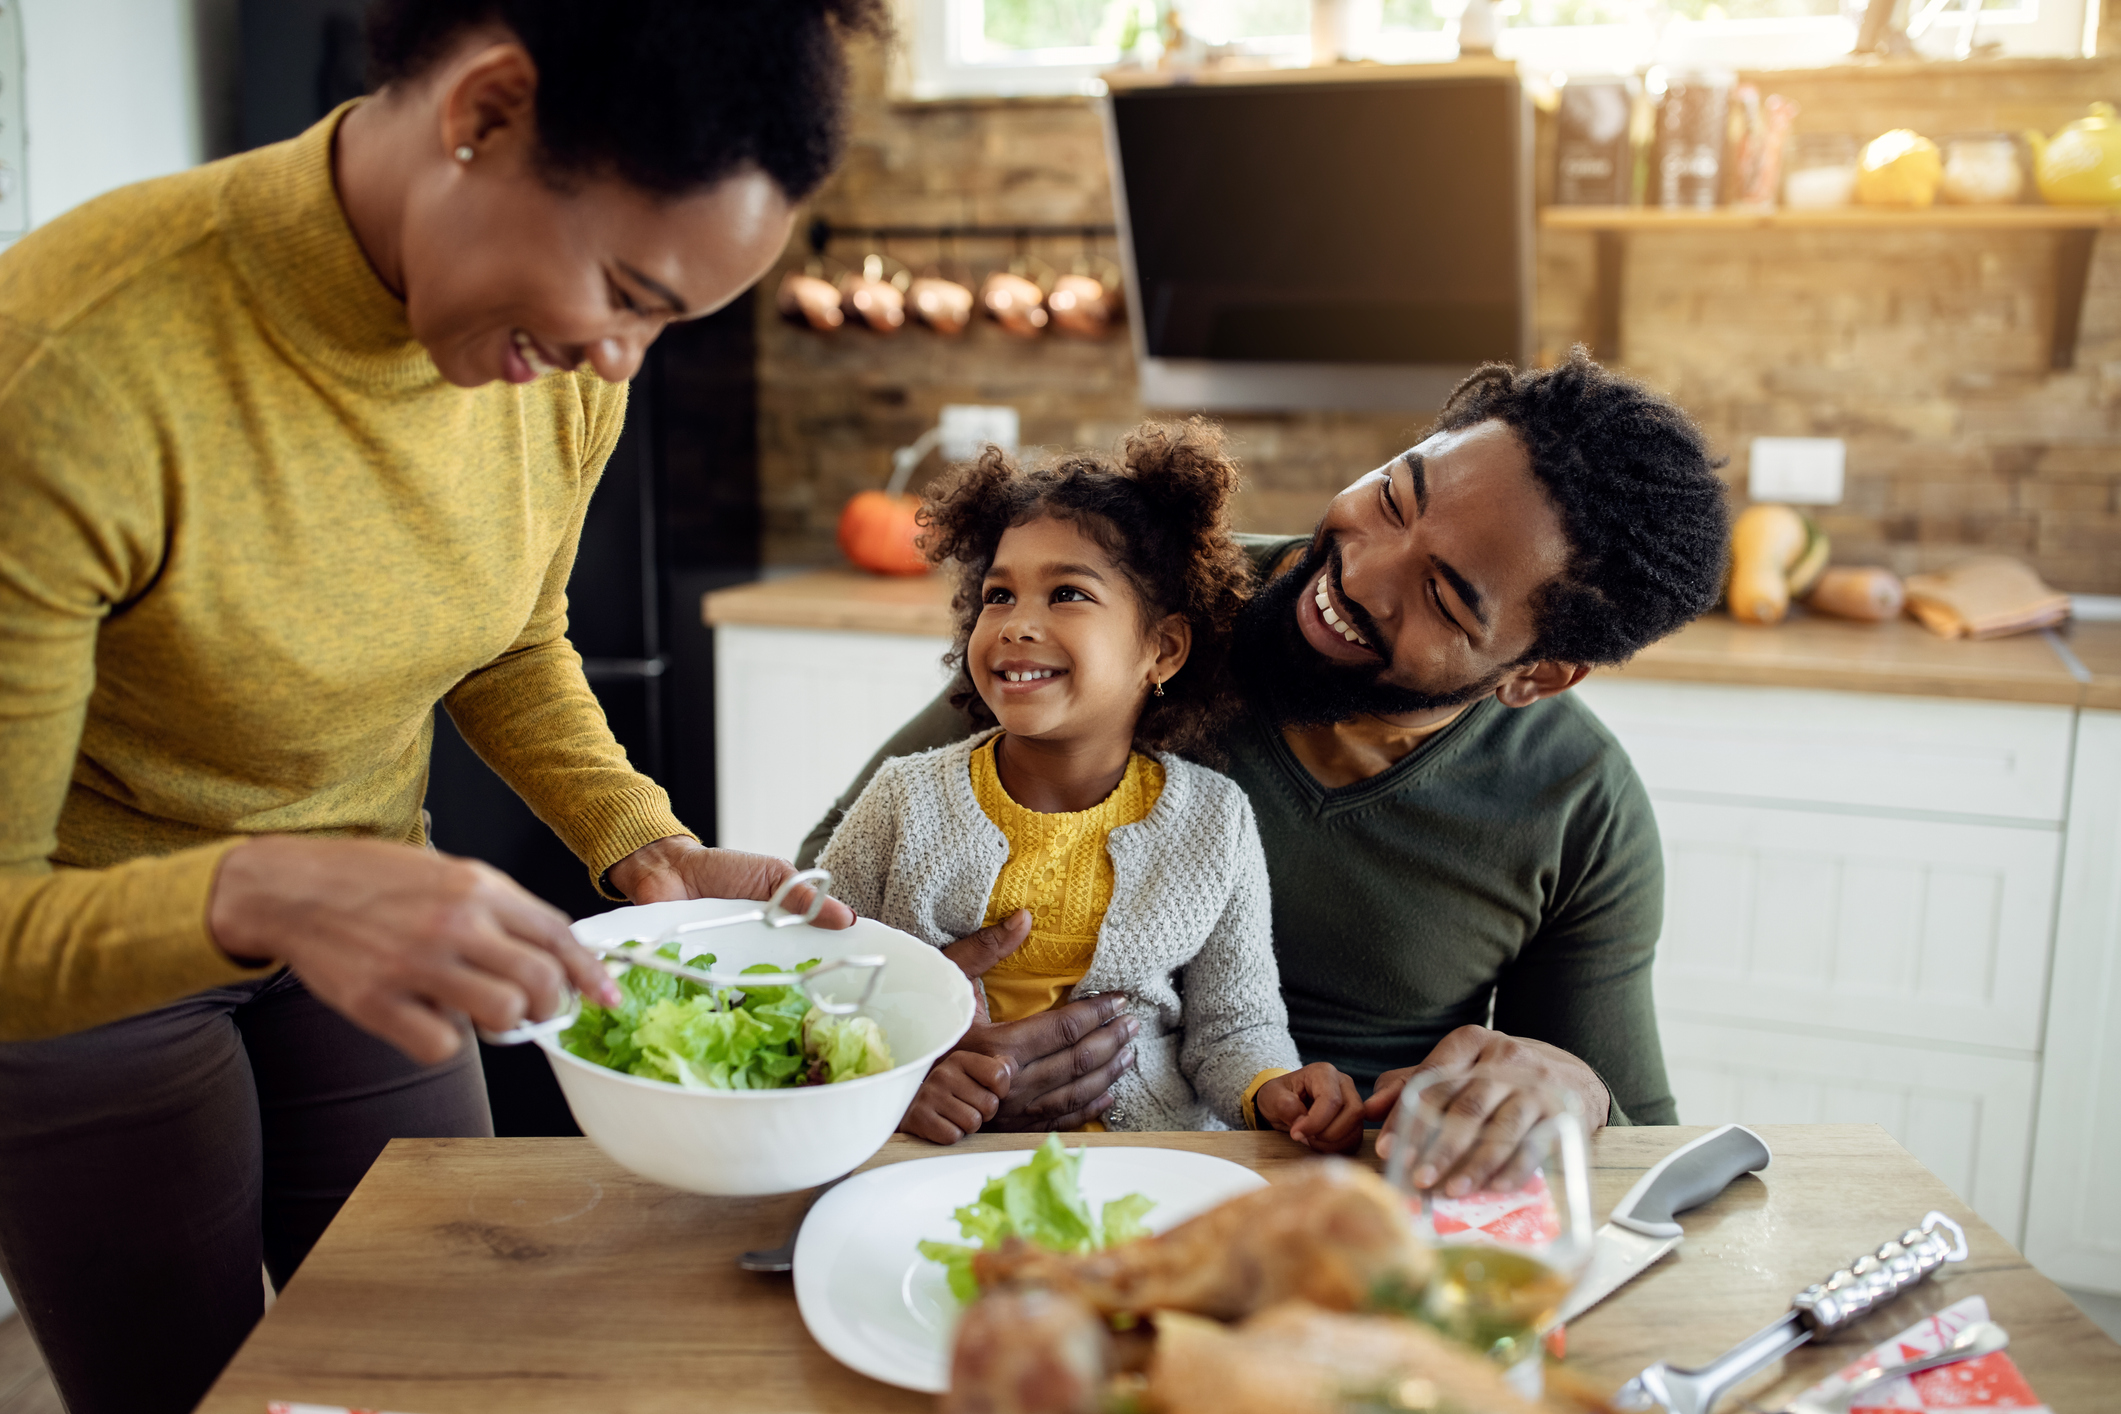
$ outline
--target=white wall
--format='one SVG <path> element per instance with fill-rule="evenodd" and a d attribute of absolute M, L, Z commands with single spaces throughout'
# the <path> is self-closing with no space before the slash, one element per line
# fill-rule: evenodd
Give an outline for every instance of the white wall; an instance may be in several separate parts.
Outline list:
<path fill-rule="evenodd" d="M 198 42 L 200 10 L 222 8 L 201 0 L 12 0 L 20 9 L 23 32 L 26 151 L 25 166 L 30 222 L 38 225 L 94 196 L 124 184 L 181 170 L 202 160 L 206 150 Z"/>

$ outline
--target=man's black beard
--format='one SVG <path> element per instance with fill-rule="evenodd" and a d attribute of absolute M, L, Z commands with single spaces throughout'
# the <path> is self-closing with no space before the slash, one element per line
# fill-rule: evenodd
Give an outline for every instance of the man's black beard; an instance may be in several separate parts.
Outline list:
<path fill-rule="evenodd" d="M 1328 726 L 1363 716 L 1403 716 L 1458 706 L 1492 693 L 1502 674 L 1443 692 L 1420 691 L 1382 682 L 1387 664 L 1348 665 L 1329 660 L 1305 639 L 1296 619 L 1299 596 L 1310 591 L 1330 561 L 1330 552 L 1316 539 L 1300 564 L 1270 581 L 1246 606 L 1233 637 L 1231 667 L 1241 693 L 1278 727 Z"/>

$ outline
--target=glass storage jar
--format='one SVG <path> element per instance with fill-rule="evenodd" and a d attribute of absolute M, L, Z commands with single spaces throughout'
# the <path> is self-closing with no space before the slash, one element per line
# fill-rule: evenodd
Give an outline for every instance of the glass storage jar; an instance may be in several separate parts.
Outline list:
<path fill-rule="evenodd" d="M 1845 207 L 1853 203 L 1857 183 L 1859 143 L 1854 136 L 1844 133 L 1810 133 L 1793 136 L 1790 143 L 1783 182 L 1783 199 L 1786 209 L 1811 210 Z"/>
<path fill-rule="evenodd" d="M 2019 156 L 2016 138 L 1998 132 L 1955 136 L 1946 141 L 1941 195 L 1946 202 L 1974 205 L 2001 205 L 2017 203 L 2025 187 L 2025 172 Z"/>

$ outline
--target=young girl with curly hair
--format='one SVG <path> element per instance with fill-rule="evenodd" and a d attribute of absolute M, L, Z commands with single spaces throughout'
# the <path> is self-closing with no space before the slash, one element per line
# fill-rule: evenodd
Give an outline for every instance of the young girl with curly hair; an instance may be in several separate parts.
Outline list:
<path fill-rule="evenodd" d="M 1078 452 L 1027 471 L 995 448 L 946 477 L 923 506 L 923 550 L 933 562 L 957 564 L 954 704 L 987 728 L 964 742 L 884 764 L 819 856 L 838 896 L 863 914 L 942 946 L 1027 910 L 1027 938 L 982 977 L 988 1019 L 1009 1022 L 1100 991 L 1124 993 L 1138 1025 L 1133 1066 L 1114 1087 L 1106 1121 L 1119 1130 L 1212 1129 L 1269 1121 L 1321 1149 L 1360 1139 L 1360 1107 L 1352 1082 L 1324 1063 L 1300 1070 L 1272 954 L 1267 873 L 1251 805 L 1234 781 L 1198 763 L 1237 704 L 1227 674 L 1228 644 L 1249 583 L 1246 562 L 1228 531 L 1228 504 L 1239 479 L 1215 428 L 1198 420 L 1180 427 L 1145 425 L 1127 439 L 1119 460 Z M 981 1127 L 1006 1095 L 1007 1074 L 963 1062 L 963 1052 L 936 1066 L 901 1127 L 946 1144 Z"/>

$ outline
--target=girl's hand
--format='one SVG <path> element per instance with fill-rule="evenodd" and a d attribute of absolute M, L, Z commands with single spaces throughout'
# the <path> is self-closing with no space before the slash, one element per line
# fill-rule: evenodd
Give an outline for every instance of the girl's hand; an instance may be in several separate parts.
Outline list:
<path fill-rule="evenodd" d="M 945 1146 L 978 1131 L 982 1125 L 995 1117 L 1010 1088 L 1015 1066 L 1009 1059 L 967 1051 L 953 1051 L 933 1066 L 900 1124 L 900 1130 Z"/>
<path fill-rule="evenodd" d="M 1328 1063 L 1317 1062 L 1264 1083 L 1254 1096 L 1254 1110 L 1260 1119 L 1305 1146 L 1319 1152 L 1352 1152 L 1362 1145 L 1364 1106 L 1354 1081 Z"/>

